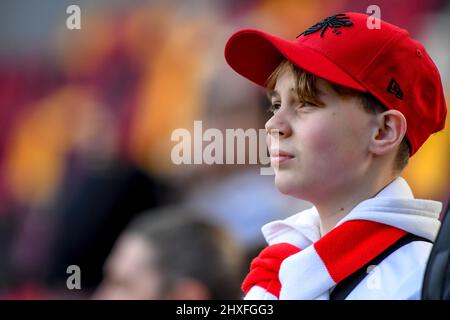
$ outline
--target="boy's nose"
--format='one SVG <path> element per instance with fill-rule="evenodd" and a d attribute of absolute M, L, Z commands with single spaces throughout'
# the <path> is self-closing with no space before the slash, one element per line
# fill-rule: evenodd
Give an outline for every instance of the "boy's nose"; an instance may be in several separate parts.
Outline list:
<path fill-rule="evenodd" d="M 285 138 L 291 135 L 292 134 L 292 130 L 288 122 L 282 119 L 283 118 L 277 115 L 279 114 L 275 114 L 266 122 L 265 127 L 266 130 L 268 134 L 272 135 L 272 136 L 276 134 L 277 135 L 281 138 Z"/>

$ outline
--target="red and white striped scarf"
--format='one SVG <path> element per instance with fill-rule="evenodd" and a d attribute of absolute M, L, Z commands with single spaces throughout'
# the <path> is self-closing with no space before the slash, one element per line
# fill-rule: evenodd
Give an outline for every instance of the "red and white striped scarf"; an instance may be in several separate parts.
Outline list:
<path fill-rule="evenodd" d="M 244 299 L 329 299 L 329 291 L 338 283 L 365 265 L 388 248 L 407 233 L 404 230 L 378 222 L 363 220 L 350 220 L 339 225 L 314 243 L 303 248 L 284 242 L 271 245 L 267 247 L 252 261 L 250 271 L 242 284 L 242 288 L 246 295 Z"/>

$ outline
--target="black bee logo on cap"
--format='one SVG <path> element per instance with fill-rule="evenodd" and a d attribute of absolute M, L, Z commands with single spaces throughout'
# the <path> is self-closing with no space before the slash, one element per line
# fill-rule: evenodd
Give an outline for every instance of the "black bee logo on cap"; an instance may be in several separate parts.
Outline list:
<path fill-rule="evenodd" d="M 297 36 L 296 38 L 298 38 L 302 35 L 306 36 L 307 35 L 314 33 L 320 30 L 322 30 L 319 37 L 323 37 L 324 32 L 329 28 L 336 28 L 353 26 L 353 22 L 349 21 L 350 17 L 349 17 L 344 14 L 338 14 L 326 18 L 315 24 Z"/>

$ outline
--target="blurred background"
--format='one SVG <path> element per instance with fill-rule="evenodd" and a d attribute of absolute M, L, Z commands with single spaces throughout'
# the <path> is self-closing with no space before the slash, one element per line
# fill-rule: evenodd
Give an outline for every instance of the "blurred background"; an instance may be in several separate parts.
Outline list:
<path fill-rule="evenodd" d="M 265 111 L 268 105 L 263 91 L 233 73 L 226 64 L 223 55 L 225 41 L 239 28 L 257 28 L 291 39 L 316 22 L 327 16 L 346 11 L 366 12 L 367 6 L 375 4 L 381 8 L 381 18 L 405 28 L 425 45 L 440 71 L 448 102 L 450 91 L 450 0 L 333 1 L 329 0 L 157 0 L 87 1 L 45 0 L 41 1 L 2 0 L 0 8 L 0 299 L 168 298 L 239 298 L 239 285 L 246 273 L 249 260 L 265 244 L 259 228 L 271 220 L 285 218 L 311 205 L 279 194 L 273 185 L 273 176 L 260 176 L 260 165 L 174 165 L 170 159 L 172 147 L 171 134 L 177 127 L 193 131 L 193 120 L 202 120 L 204 129 L 209 128 L 263 128 L 268 115 Z M 404 174 L 416 196 L 447 202 L 450 189 L 450 131 L 448 127 L 442 132 L 434 135 L 411 160 Z M 153 296 L 146 295 L 152 290 L 140 287 L 146 276 L 138 278 L 141 252 L 149 252 L 150 248 L 160 257 L 179 252 L 193 253 L 176 262 L 187 267 L 181 270 L 157 262 L 153 276 L 164 283 L 165 293 L 159 288 Z M 68 6 L 74 4 L 81 8 L 81 29 L 69 30 L 66 25 Z M 194 219 L 208 226 L 196 227 L 184 221 L 198 232 L 183 234 L 176 229 L 184 230 L 170 216 L 174 214 Z M 81 289 L 68 290 L 68 267 L 72 265 L 80 266 L 81 274 Z M 138 219 L 146 219 L 159 228 L 135 231 Z M 229 273 L 220 270 L 218 261 L 230 261 L 230 251 L 235 260 L 228 268 Z M 180 237 L 167 237 L 164 244 L 151 237 L 166 232 Z M 217 245 L 213 245 L 210 237 L 201 237 L 202 232 L 217 235 Z M 163 274 L 169 270 L 179 276 L 176 281 Z M 220 289 L 234 282 L 238 291 Z M 194 256 L 207 246 L 203 256 Z M 137 275 L 134 279 L 125 278 L 129 274 Z M 176 295 L 191 291 L 191 296 Z"/>

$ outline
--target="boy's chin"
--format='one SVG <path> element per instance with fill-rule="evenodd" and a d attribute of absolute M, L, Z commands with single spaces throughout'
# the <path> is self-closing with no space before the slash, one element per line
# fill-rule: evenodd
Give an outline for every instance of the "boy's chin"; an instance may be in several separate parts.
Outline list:
<path fill-rule="evenodd" d="M 291 196 L 298 198 L 303 199 L 306 195 L 304 191 L 305 187 L 301 184 L 303 183 L 297 179 L 293 179 L 292 177 L 284 177 L 277 174 L 275 177 L 275 184 L 278 190 L 283 194 Z"/>

